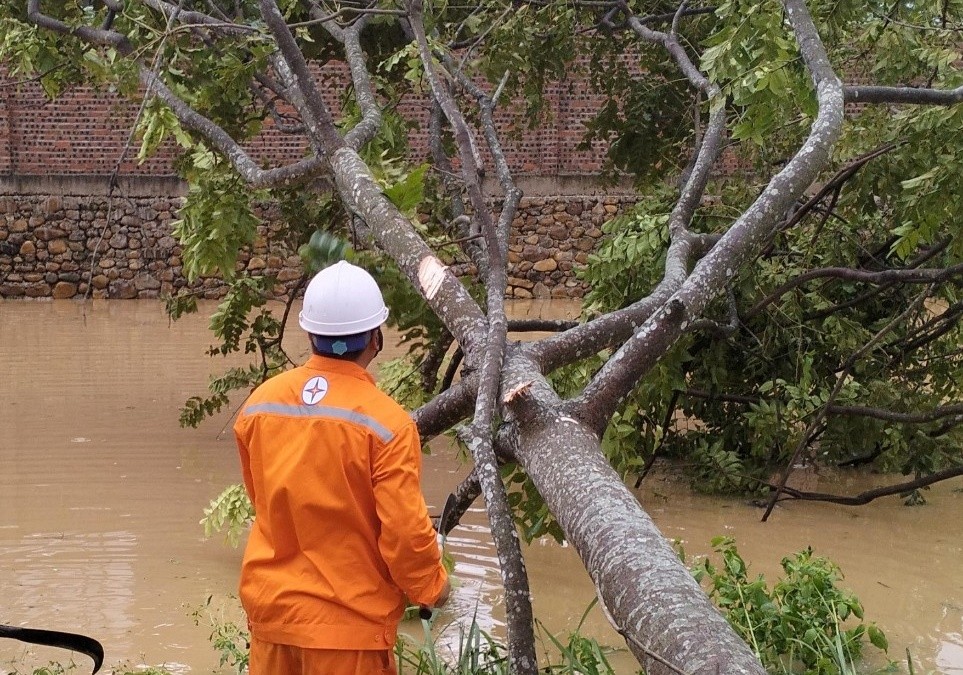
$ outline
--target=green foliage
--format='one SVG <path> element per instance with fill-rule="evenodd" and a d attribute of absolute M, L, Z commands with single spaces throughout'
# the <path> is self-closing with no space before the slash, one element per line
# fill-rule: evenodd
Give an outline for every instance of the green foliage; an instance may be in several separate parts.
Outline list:
<path fill-rule="evenodd" d="M 182 127 L 174 113 L 156 97 L 146 104 L 140 117 L 137 121 L 136 133 L 141 139 L 141 145 L 138 155 L 138 159 L 141 163 L 150 156 L 154 154 L 169 137 L 173 137 L 181 148 L 187 150 L 193 148 L 194 144 L 193 140 Z M 209 157 L 204 160 L 209 161 Z"/>
<path fill-rule="evenodd" d="M 411 354 L 384 362 L 379 366 L 378 386 L 407 410 L 414 410 L 423 405 L 430 399 L 430 392 L 426 392 L 422 385 L 419 364 Z"/>
<path fill-rule="evenodd" d="M 579 273 L 582 280 L 591 285 L 585 300 L 588 313 L 597 313 L 627 306 L 645 296 L 662 277 L 668 243 L 668 224 L 672 194 L 667 188 L 663 188 L 631 210 L 606 222 L 602 228 L 604 236 L 596 251 L 590 254 L 586 268 Z"/>
<path fill-rule="evenodd" d="M 836 218 L 808 218 L 792 229 L 775 234 L 767 251 L 737 278 L 732 288 L 741 321 L 738 331 L 721 334 L 705 331 L 684 337 L 637 388 L 613 418 L 602 442 L 615 467 L 624 473 L 646 462 L 656 450 L 685 460 L 697 489 L 727 493 L 751 493 L 761 489 L 766 478 L 786 465 L 811 419 L 827 404 L 841 366 L 909 303 L 921 286 L 867 284 L 838 279 L 813 280 L 771 299 L 773 291 L 812 268 L 865 266 L 871 270 L 905 265 L 889 218 L 876 205 L 883 165 L 860 172 L 836 204 Z M 936 288 L 929 307 L 896 327 L 882 344 L 855 364 L 833 404 L 899 411 L 927 411 L 959 399 L 961 326 L 948 315 L 940 322 L 939 309 L 961 302 L 957 286 L 945 284 Z M 830 465 L 874 454 L 876 467 L 919 477 L 959 463 L 963 457 L 963 436 L 958 428 L 941 429 L 942 423 L 904 424 L 845 414 L 830 414 L 807 445 L 800 460 Z M 671 190 L 660 188 L 655 197 L 603 226 L 605 237 L 580 276 L 592 286 L 585 303 L 590 316 L 626 306 L 650 293 L 662 276 L 668 243 L 664 223 L 674 198 Z M 692 229 L 712 233 L 728 227 L 729 214 L 741 212 L 749 197 L 744 186 L 731 179 L 709 187 L 713 199 L 697 210 Z M 954 233 L 926 264 L 944 268 L 963 260 L 953 249 L 960 237 Z M 578 366 L 582 374 L 564 386 L 573 393 L 601 363 Z M 716 302 L 706 313 L 725 324 L 725 302 Z M 917 239 L 913 245 L 916 256 L 929 240 Z M 889 163 L 906 158 L 895 153 L 879 161 Z M 923 495 L 914 492 L 908 499 L 918 501 Z"/>
<path fill-rule="evenodd" d="M 36 79 L 47 96 L 54 99 L 73 83 L 83 79 L 86 68 L 97 60 L 97 51 L 83 45 L 79 41 L 58 36 L 51 32 L 42 30 L 27 21 L 25 4 L 12 2 L 3 2 L 0 6 L 0 60 L 8 65 L 10 76 L 26 81 Z M 73 3 L 64 3 L 62 20 L 70 25 L 79 25 L 95 19 L 98 12 L 91 6 L 86 7 Z"/>
<path fill-rule="evenodd" d="M 275 279 L 236 272 L 238 254 L 262 236 L 266 228 L 254 211 L 254 204 L 275 204 L 281 220 L 273 225 L 270 234 L 274 253 L 297 252 L 304 264 L 305 280 L 324 267 L 340 259 L 350 259 L 366 266 L 378 277 L 392 311 L 388 322 L 399 329 L 415 350 L 422 350 L 441 336 L 442 325 L 396 266 L 371 253 L 357 254 L 346 240 L 348 215 L 334 196 L 294 186 L 251 192 L 225 162 L 201 145 L 195 145 L 179 164 L 191 187 L 173 232 L 182 242 L 184 270 L 190 278 L 217 273 L 229 283 L 227 295 L 211 319 L 211 330 L 220 341 L 208 350 L 212 356 L 242 352 L 258 356 L 258 363 L 231 368 L 210 381 L 208 396 L 192 396 L 182 409 L 181 424 L 193 426 L 227 406 L 234 390 L 249 390 L 292 363 L 280 347 L 284 328 L 271 310 L 264 308 L 266 298 L 274 294 Z M 387 111 L 377 137 L 360 152 L 388 198 L 410 217 L 424 208 L 432 183 L 426 179 L 427 164 L 409 168 L 407 162 L 408 123 L 397 114 Z M 169 133 L 181 138 L 168 110 L 160 106 L 145 117 L 144 154 L 154 151 Z M 172 318 L 196 309 L 196 302 L 188 293 L 167 301 Z M 360 120 L 360 109 L 350 97 L 345 101 L 342 125 L 347 130 Z M 419 227 L 430 240 L 441 240 L 442 235 L 418 223 Z"/>
<path fill-rule="evenodd" d="M 774 139 L 783 140 L 776 134 L 788 124 L 796 127 L 800 133 L 807 129 L 816 111 L 815 98 L 812 86 L 803 70 L 795 40 L 786 29 L 781 6 L 775 1 L 731 0 L 719 4 L 716 15 L 720 20 L 718 30 L 706 40 L 707 47 L 702 53 L 700 65 L 713 81 L 718 83 L 740 112 L 732 131 L 733 139 L 750 140 L 757 146 L 772 149 Z"/>
<path fill-rule="evenodd" d="M 420 643 L 399 633 L 395 648 L 395 652 L 399 675 L 509 675 L 508 660 L 505 648 L 486 633 L 473 620 L 467 629 L 459 626 L 459 638 L 456 651 L 450 657 L 439 652 L 434 641 Z"/>
<path fill-rule="evenodd" d="M 186 200 L 178 212 L 179 219 L 172 223 L 173 233 L 183 245 L 183 272 L 190 282 L 198 277 L 217 273 L 229 280 L 233 278 L 238 254 L 242 248 L 253 244 L 259 219 L 253 213 L 252 200 L 255 195 L 223 160 L 219 160 L 208 150 L 200 148 L 192 154 L 192 173 L 196 179 L 191 181 Z"/>
<path fill-rule="evenodd" d="M 598 603 L 597 597 L 589 605 L 583 613 L 578 624 L 573 631 L 568 633 L 567 641 L 563 643 L 560 639 L 546 630 L 542 624 L 537 622 L 550 643 L 559 654 L 560 662 L 551 664 L 543 669 L 547 673 L 557 673 L 561 675 L 612 675 L 614 671 L 606 656 L 612 649 L 600 645 L 596 640 L 588 638 L 581 634 L 581 630 L 589 613 Z M 644 671 L 639 670 L 638 674 L 643 675 Z M 547 658 L 550 663 L 555 659 Z"/>
<path fill-rule="evenodd" d="M 208 625 L 211 629 L 209 640 L 213 647 L 219 654 L 219 663 L 220 667 L 230 666 L 237 675 L 242 675 L 248 671 L 250 643 L 250 633 L 237 623 L 227 618 L 223 607 L 215 608 L 213 604 L 213 598 L 209 595 L 204 604 L 192 612 L 195 625 Z"/>
<path fill-rule="evenodd" d="M 706 586 L 710 597 L 737 631 L 754 650 L 770 673 L 818 675 L 836 675 L 856 673 L 854 664 L 861 656 L 864 639 L 868 638 L 873 646 L 885 651 L 888 647 L 885 636 L 875 624 L 865 624 L 862 605 L 854 594 L 837 586 L 842 577 L 839 568 L 826 558 L 814 556 L 810 548 L 782 559 L 782 567 L 786 575 L 769 588 L 762 574 L 750 580 L 747 564 L 738 553 L 734 540 L 727 537 L 713 539 L 712 544 L 722 561 L 716 565 L 706 558 L 694 570 L 695 577 Z"/>
<path fill-rule="evenodd" d="M 345 240 L 339 238 L 326 231 L 318 230 L 312 234 L 308 243 L 301 246 L 299 250 L 299 254 L 305 266 L 306 274 L 313 276 L 325 268 L 341 260 L 350 260 L 353 256 L 353 252 Z"/>
<path fill-rule="evenodd" d="M 64 675 L 74 669 L 73 665 L 67 666 L 57 663 L 52 662 L 49 664 L 32 670 L 32 675 Z M 14 674 L 19 671 L 13 671 Z"/>
<path fill-rule="evenodd" d="M 381 61 L 379 65 L 379 70 L 389 76 L 393 74 L 398 74 L 405 83 L 412 86 L 415 91 L 424 92 L 424 68 L 418 50 L 418 45 L 414 42 L 408 42 L 398 50 Z"/>
<path fill-rule="evenodd" d="M 242 351 L 246 354 L 257 354 L 259 362 L 228 369 L 220 375 L 212 377 L 208 388 L 211 396 L 194 396 L 189 398 L 182 409 L 180 419 L 181 425 L 195 427 L 207 417 L 215 414 L 230 403 L 230 394 L 237 389 L 251 389 L 282 369 L 289 361 L 281 348 L 282 326 L 279 319 L 268 309 L 263 308 L 266 295 L 274 280 L 264 277 L 252 277 L 241 275 L 234 282 L 210 319 L 210 330 L 221 342 L 208 348 L 208 355 L 226 355 Z M 174 318 L 187 310 L 196 309 L 196 302 L 182 298 L 168 300 L 168 308 Z"/>
<path fill-rule="evenodd" d="M 576 632 L 569 635 L 567 643 L 563 643 L 553 635 L 548 634 L 549 639 L 553 645 L 559 652 L 562 658 L 562 663 L 548 667 L 544 670 L 549 673 L 556 673 L 568 675 L 611 675 L 616 673 L 606 657 L 612 650 L 601 645 L 595 640 L 581 635 Z"/>
<path fill-rule="evenodd" d="M 272 282 L 269 278 L 244 276 L 237 279 L 211 317 L 209 327 L 214 336 L 221 340 L 221 344 L 210 347 L 209 352 L 211 356 L 218 354 L 224 355 L 238 351 L 241 347 L 241 341 L 247 331 L 252 330 L 244 345 L 244 353 L 253 353 L 258 345 L 277 337 L 280 332 L 280 323 L 267 320 L 271 315 L 263 311 L 251 320 L 249 316 L 253 310 L 263 307 L 265 301 L 264 297 Z"/>
<path fill-rule="evenodd" d="M 506 647 L 481 629 L 473 619 L 468 627 L 459 626 L 458 641 L 450 653 L 441 654 L 435 640 L 420 641 L 400 634 L 394 648 L 400 675 L 508 675 L 509 669 Z M 612 650 L 599 644 L 596 640 L 586 637 L 580 633 L 581 623 L 564 641 L 546 631 L 540 623 L 539 632 L 546 647 L 542 665 L 538 672 L 561 675 L 616 675 L 606 656 Z"/>
<path fill-rule="evenodd" d="M 682 77 L 674 62 L 667 60 L 662 49 L 637 41 L 632 33 L 616 32 L 610 35 L 597 35 L 578 46 L 588 58 L 590 66 L 577 74 L 587 78 L 595 92 L 605 98 L 597 113 L 585 122 L 586 131 L 580 149 L 605 147 L 608 161 L 602 176 L 615 180 L 629 176 L 647 193 L 667 177 L 675 175 L 685 166 L 692 152 L 694 111 L 703 113 L 704 103 L 695 96 L 687 80 Z M 687 22 L 686 31 L 689 40 L 698 40 L 715 20 L 696 17 Z"/>
<path fill-rule="evenodd" d="M 209 537 L 216 533 L 223 533 L 228 544 L 233 548 L 237 548 L 241 538 L 255 518 L 254 508 L 243 485 L 236 484 L 227 487 L 204 510 L 204 517 L 200 522 L 204 529 L 205 536 Z"/>
<path fill-rule="evenodd" d="M 768 238 L 761 255 L 738 272 L 731 289 L 740 320 L 735 332 L 700 330 L 684 337 L 615 412 L 601 442 L 614 467 L 627 476 L 661 453 L 685 459 L 699 488 L 751 493 L 775 470 L 785 468 L 804 430 L 827 403 L 841 365 L 905 307 L 921 287 L 822 278 L 798 285 L 774 299 L 767 296 L 814 267 L 848 267 L 871 271 L 917 265 L 945 268 L 963 262 L 963 241 L 956 218 L 963 209 L 963 106 L 851 109 L 831 164 L 817 186 L 871 151 L 883 150 L 805 218 Z M 500 110 L 510 112 L 507 133 L 549 122 L 559 87 L 601 101 L 598 117 L 586 120 L 586 147 L 607 145 L 611 172 L 627 171 L 640 193 L 636 209 L 603 225 L 604 238 L 580 274 L 590 288 L 585 317 L 627 306 L 650 293 L 662 277 L 668 243 L 667 221 L 679 194 L 672 186 L 691 156 L 696 111 L 704 123 L 708 106 L 726 106 L 731 127 L 726 150 L 743 165 L 710 187 L 690 229 L 719 235 L 730 227 L 807 135 L 815 113 L 815 96 L 783 7 L 774 0 L 725 0 L 709 12 L 677 17 L 678 43 L 723 92 L 710 103 L 697 95 L 662 47 L 645 43 L 596 3 L 507 3 L 497 0 L 461 5 L 443 0 L 426 6 L 426 24 L 436 56 L 452 41 L 468 46 L 457 54 L 469 77 L 504 84 Z M 290 364 L 279 347 L 283 328 L 262 303 L 275 280 L 253 280 L 238 261 L 263 240 L 282 258 L 301 253 L 306 278 L 335 258 L 354 256 L 376 272 L 409 353 L 403 362 L 386 366 L 387 388 L 415 407 L 439 391 L 438 378 L 417 370 L 433 346 L 448 344 L 445 330 L 398 268 L 371 253 L 355 254 L 348 245 L 352 215 L 338 199 L 312 183 L 251 192 L 225 161 L 179 124 L 170 110 L 154 99 L 144 107 L 138 123 L 141 160 L 163 147 L 180 153 L 176 168 L 191 186 L 175 230 L 181 241 L 183 270 L 192 279 L 218 274 L 233 288 L 213 324 L 219 341 L 210 354 L 246 352 L 254 362 L 212 378 L 209 393 L 189 399 L 181 421 L 193 425 L 227 407 L 231 397 Z M 813 0 L 808 3 L 834 69 L 847 81 L 960 87 L 960 0 L 887 3 L 871 0 Z M 158 77 L 185 102 L 243 143 L 263 129 L 269 110 L 247 85 L 272 52 L 255 2 L 235 6 L 236 21 L 251 28 L 219 39 L 213 49 L 187 30 L 167 30 L 167 16 L 130 2 L 113 22 L 143 62 L 156 64 Z M 360 150 L 377 183 L 447 265 L 466 261 L 443 224 L 454 217 L 453 205 L 439 192 L 438 177 L 407 146 L 415 126 L 396 113 L 406 93 L 424 86 L 422 67 L 396 16 L 377 15 L 363 38 L 385 118 L 377 137 Z M 854 366 L 836 403 L 907 412 L 931 410 L 961 397 L 963 328 L 953 314 L 962 300 L 958 282 L 935 286 L 925 312 L 910 317 Z M 28 21 L 23 3 L 0 0 L 0 58 L 15 78 L 36 78 L 50 97 L 79 82 L 132 94 L 138 90 L 138 69 L 116 49 L 86 47 L 77 39 L 37 29 Z M 834 464 L 876 453 L 875 468 L 923 476 L 963 460 L 963 431 L 939 421 L 916 425 L 831 413 L 804 449 L 801 461 Z M 520 521 L 529 537 L 552 529 L 524 476 L 512 476 Z M 301 25 L 293 33 L 312 65 L 335 57 L 340 48 L 318 24 Z M 99 3 L 45 3 L 45 11 L 70 25 L 100 26 L 108 13 Z M 551 375 L 565 395 L 574 395 L 610 354 L 602 354 Z M 627 3 L 658 30 L 670 29 L 658 16 L 677 10 L 677 2 Z M 350 86 L 342 98 L 340 129 L 346 132 L 363 118 Z M 195 310 L 195 298 L 187 292 L 167 301 L 173 317 Z M 286 1 L 281 9 L 292 24 L 309 19 L 306 6 Z M 706 316 L 727 324 L 727 302 L 711 304 Z"/>

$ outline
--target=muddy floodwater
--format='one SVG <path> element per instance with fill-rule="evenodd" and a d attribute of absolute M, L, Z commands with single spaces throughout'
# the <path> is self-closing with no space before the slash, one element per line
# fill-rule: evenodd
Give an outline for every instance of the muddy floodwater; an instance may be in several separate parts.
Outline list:
<path fill-rule="evenodd" d="M 229 673 L 209 645 L 210 617 L 237 618 L 234 594 L 241 554 L 216 539 L 206 539 L 198 522 L 210 499 L 240 478 L 227 411 L 192 431 L 178 427 L 178 410 L 188 396 L 203 393 L 209 375 L 227 365 L 203 354 L 210 341 L 205 322 L 214 305 L 202 306 L 202 315 L 169 324 L 160 303 L 144 301 L 0 303 L 0 623 L 85 632 L 105 644 L 108 666 L 162 665 L 177 673 Z M 908 508 L 892 497 L 856 509 L 798 502 L 780 506 L 768 524 L 759 522 L 761 511 L 744 503 L 691 494 L 677 483 L 657 476 L 639 490 L 641 502 L 669 538 L 681 540 L 690 557 L 708 553 L 710 538 L 723 534 L 735 537 L 751 571 L 775 579 L 781 558 L 809 546 L 841 565 L 845 584 L 861 597 L 868 617 L 887 633 L 891 656 L 904 667 L 908 648 L 918 672 L 963 673 L 963 480 L 945 482 L 927 492 L 927 506 Z M 436 626 L 453 625 L 472 616 L 496 635 L 503 630 L 496 562 L 483 512 L 475 508 L 449 540 L 461 585 Z M 537 615 L 547 630 L 559 633 L 574 629 L 595 593 L 572 548 L 541 541 L 526 550 Z M 425 462 L 424 487 L 431 511 L 436 514 L 452 486 L 468 471 L 444 443 L 435 443 Z M 26 671 L 64 656 L 60 651 L 1 641 L 0 674 L 16 667 Z M 849 474 L 817 477 L 818 490 L 853 493 L 897 479 Z M 583 631 L 614 647 L 623 644 L 596 608 L 588 615 Z M 515 313 L 549 317 L 575 316 L 572 303 L 516 304 Z M 307 347 L 295 329 L 287 342 L 291 355 L 302 358 Z M 625 652 L 613 656 L 621 674 L 635 672 Z M 866 670 L 885 665 L 887 658 L 874 656 Z M 418 626 L 405 626 L 418 638 Z"/>

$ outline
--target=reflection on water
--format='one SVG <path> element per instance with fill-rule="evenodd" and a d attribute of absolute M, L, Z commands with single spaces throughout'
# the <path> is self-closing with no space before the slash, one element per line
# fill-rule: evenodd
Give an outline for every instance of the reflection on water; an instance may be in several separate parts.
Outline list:
<path fill-rule="evenodd" d="M 133 567 L 137 540 L 132 532 L 112 532 L 80 533 L 50 532 L 25 534 L 18 544 L 5 542 L 0 554 L 4 569 L 12 570 L 7 581 L 16 588 L 16 593 L 3 595 L 4 617 L 16 617 L 29 614 L 33 608 L 43 607 L 49 597 L 69 598 L 70 607 L 82 609 L 84 620 L 94 622 L 113 634 L 127 634 L 134 626 L 135 617 L 131 616 L 130 609 L 135 585 Z M 102 602 L 104 598 L 111 598 L 109 603 Z"/>
<path fill-rule="evenodd" d="M 178 409 L 186 398 L 204 391 L 209 375 L 230 364 L 203 355 L 210 341 L 203 315 L 169 324 L 158 302 L 34 303 L 0 302 L 0 622 L 85 632 L 105 642 L 108 664 L 163 664 L 176 673 L 228 672 L 208 644 L 207 614 L 237 618 L 233 598 L 241 554 L 214 540 L 205 540 L 197 522 L 210 499 L 240 476 L 226 411 L 195 431 L 178 428 Z M 741 502 L 693 495 L 668 477 L 655 476 L 639 492 L 640 500 L 668 537 L 681 540 L 690 557 L 707 554 L 709 539 L 720 534 L 734 535 L 753 572 L 776 578 L 781 558 L 808 546 L 838 562 L 846 574 L 845 582 L 864 602 L 867 616 L 888 632 L 892 658 L 902 661 L 908 646 L 918 671 L 963 674 L 963 495 L 958 482 L 938 485 L 927 494 L 930 506 L 905 509 L 895 497 L 852 510 L 821 504 L 789 503 L 779 508 L 769 523 L 759 523 L 760 511 Z M 504 629 L 497 563 L 480 503 L 448 539 L 461 584 L 435 626 L 449 625 L 442 643 L 457 637 L 457 624 L 475 617 L 483 629 L 501 636 Z M 541 541 L 526 550 L 537 615 L 549 631 L 561 633 L 575 628 L 595 593 L 572 548 Z M 425 490 L 431 512 L 437 515 L 450 489 L 467 473 L 440 438 L 425 461 Z M 33 667 L 63 656 L 58 651 L 0 643 L 0 673 L 13 658 Z M 573 318 L 578 309 L 570 302 L 532 303 L 516 304 L 515 315 Z M 844 474 L 819 477 L 820 490 L 853 494 L 881 481 Z M 611 645 L 622 644 L 597 608 L 586 616 L 583 631 Z M 306 346 L 295 326 L 286 347 L 295 360 L 306 356 Z M 625 653 L 613 656 L 621 674 L 634 672 Z M 420 640 L 419 625 L 403 627 Z"/>

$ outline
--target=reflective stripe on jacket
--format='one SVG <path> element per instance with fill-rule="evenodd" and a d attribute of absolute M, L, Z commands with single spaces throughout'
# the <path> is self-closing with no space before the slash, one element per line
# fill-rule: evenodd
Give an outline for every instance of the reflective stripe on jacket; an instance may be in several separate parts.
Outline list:
<path fill-rule="evenodd" d="M 313 355 L 305 365 L 275 376 L 257 388 L 247 400 L 234 427 L 246 487 L 257 513 L 245 552 L 240 579 L 240 594 L 253 634 L 265 641 L 316 649 L 391 649 L 395 643 L 397 625 L 404 608 L 404 595 L 414 604 L 434 604 L 447 580 L 420 485 L 421 453 L 418 431 L 407 412 L 376 387 L 370 374 L 355 363 Z"/>

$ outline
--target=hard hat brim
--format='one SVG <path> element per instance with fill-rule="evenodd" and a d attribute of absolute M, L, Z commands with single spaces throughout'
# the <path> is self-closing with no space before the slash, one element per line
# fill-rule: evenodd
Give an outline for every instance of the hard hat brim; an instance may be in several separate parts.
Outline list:
<path fill-rule="evenodd" d="M 384 307 L 373 315 L 347 323 L 328 323 L 313 320 L 305 316 L 303 311 L 299 313 L 299 324 L 303 330 L 309 333 L 324 336 L 335 336 L 352 335 L 376 328 L 384 324 L 387 319 L 389 312 L 388 307 Z"/>

